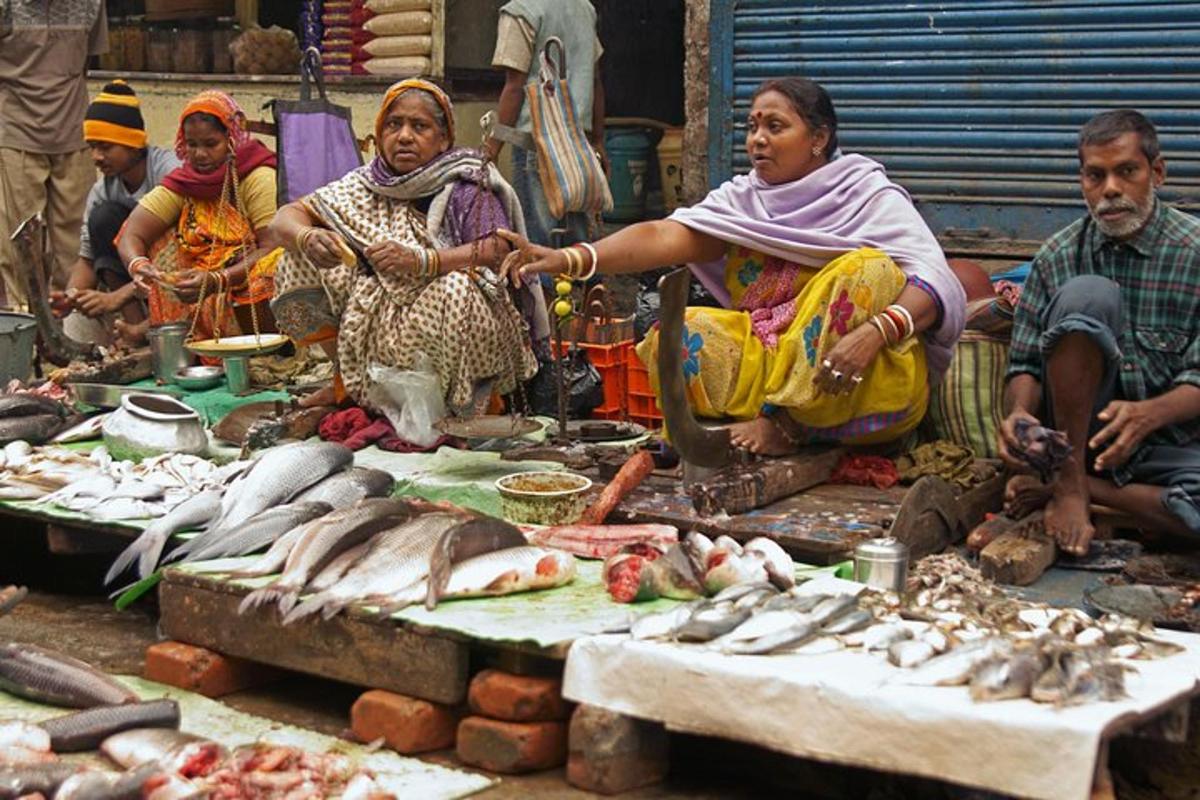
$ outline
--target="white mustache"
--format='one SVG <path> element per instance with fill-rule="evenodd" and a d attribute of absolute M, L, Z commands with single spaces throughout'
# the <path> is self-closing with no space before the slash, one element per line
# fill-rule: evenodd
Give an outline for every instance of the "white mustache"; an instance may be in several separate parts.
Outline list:
<path fill-rule="evenodd" d="M 1096 206 L 1095 211 L 1098 214 L 1102 214 L 1115 211 L 1128 212 L 1138 212 L 1138 206 L 1130 201 L 1120 200 L 1115 200 L 1111 201 L 1103 201 Z"/>

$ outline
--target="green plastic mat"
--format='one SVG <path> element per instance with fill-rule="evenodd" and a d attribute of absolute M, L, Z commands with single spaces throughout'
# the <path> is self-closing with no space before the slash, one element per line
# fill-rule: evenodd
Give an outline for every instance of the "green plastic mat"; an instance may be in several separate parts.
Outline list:
<path fill-rule="evenodd" d="M 144 700 L 168 698 L 178 701 L 181 713 L 181 730 L 209 738 L 229 748 L 261 742 L 298 747 L 317 753 L 334 753 L 348 757 L 357 765 L 370 769 L 378 775 L 388 790 L 401 797 L 435 798 L 448 800 L 467 796 L 492 786 L 495 781 L 485 776 L 440 766 L 401 756 L 389 750 L 373 750 L 356 743 L 238 711 L 195 693 L 130 676 L 116 676 Z M 17 720 L 36 722 L 70 713 L 71 709 L 58 708 L 31 702 L 0 691 L 0 720 Z M 63 755 L 64 761 L 114 768 L 103 756 L 93 753 Z"/>
<path fill-rule="evenodd" d="M 181 393 L 178 398 L 197 412 L 207 427 L 213 425 L 231 411 L 243 405 L 254 402 L 281 400 L 290 402 L 291 397 L 286 391 L 266 390 L 242 396 L 236 395 L 229 392 L 225 383 L 211 389 L 203 391 L 188 391 L 175 386 Z M 157 385 L 153 379 L 145 379 L 131 385 L 135 387 L 151 388 Z"/>

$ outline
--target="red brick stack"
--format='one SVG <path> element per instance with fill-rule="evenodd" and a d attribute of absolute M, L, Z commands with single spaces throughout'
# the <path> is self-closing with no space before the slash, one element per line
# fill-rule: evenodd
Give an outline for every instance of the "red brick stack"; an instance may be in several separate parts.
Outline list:
<path fill-rule="evenodd" d="M 484 670 L 474 677 L 469 689 L 468 702 L 472 715 L 463 719 L 458 727 L 457 750 L 459 759 L 468 765 L 499 773 L 515 774 L 557 767 L 565 763 L 567 755 L 567 724 L 572 706 L 561 697 L 561 679 L 516 675 L 496 670 Z"/>

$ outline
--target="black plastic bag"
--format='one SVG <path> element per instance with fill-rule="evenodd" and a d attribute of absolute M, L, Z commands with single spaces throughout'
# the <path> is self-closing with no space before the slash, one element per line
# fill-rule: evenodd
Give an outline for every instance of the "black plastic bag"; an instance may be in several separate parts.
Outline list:
<path fill-rule="evenodd" d="M 572 419 L 586 419 L 592 410 L 604 403 L 604 394 L 601 376 L 581 349 L 572 348 L 564 361 L 565 383 L 568 396 L 567 407 L 568 417 Z M 539 361 L 539 370 L 527 386 L 527 394 L 533 413 L 557 418 L 558 410 L 557 373 L 553 360 Z"/>
<path fill-rule="evenodd" d="M 634 327 L 634 336 L 636 341 L 641 341 L 647 333 L 660 318 L 660 297 L 656 288 L 652 288 L 644 286 L 638 293 L 635 302 Z M 687 306 L 692 307 L 720 307 L 720 303 L 716 299 L 699 281 L 693 280 L 690 286 Z"/>

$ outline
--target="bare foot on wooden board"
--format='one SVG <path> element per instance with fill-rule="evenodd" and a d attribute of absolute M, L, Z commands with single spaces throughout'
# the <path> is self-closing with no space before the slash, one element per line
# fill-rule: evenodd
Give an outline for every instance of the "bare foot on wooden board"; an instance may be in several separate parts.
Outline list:
<path fill-rule="evenodd" d="M 772 416 L 759 415 L 756 419 L 729 424 L 727 427 L 730 432 L 730 443 L 734 446 L 755 454 L 769 456 L 785 456 L 798 452 L 798 442 L 782 427 L 785 423 Z"/>

